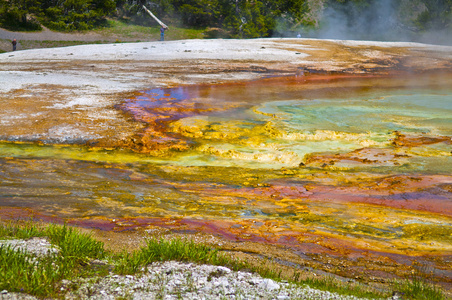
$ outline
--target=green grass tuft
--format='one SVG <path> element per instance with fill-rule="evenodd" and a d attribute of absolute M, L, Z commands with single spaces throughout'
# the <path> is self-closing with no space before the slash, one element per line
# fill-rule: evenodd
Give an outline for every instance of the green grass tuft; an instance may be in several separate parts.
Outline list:
<path fill-rule="evenodd" d="M 401 281 L 396 281 L 394 284 L 394 288 L 399 292 L 403 294 L 403 299 L 410 300 L 445 300 L 446 298 L 442 290 L 433 284 L 426 281 L 426 279 L 419 276 L 414 276 L 410 279 L 406 279 Z"/>
<path fill-rule="evenodd" d="M 7 290 L 11 292 L 22 292 L 39 296 L 45 296 L 53 293 L 59 280 L 69 271 L 59 266 L 57 257 L 53 255 L 38 259 L 36 257 L 21 250 L 14 249 L 8 246 L 1 245 L 0 250 L 0 290 Z"/>
<path fill-rule="evenodd" d="M 156 239 L 148 239 L 146 247 L 141 249 L 143 257 L 152 261 L 164 261 L 173 260 L 199 262 L 209 262 L 212 260 L 216 260 L 218 255 L 218 250 L 205 245 L 199 244 L 189 240 L 177 239 L 173 239 L 168 241 L 163 239 L 158 240 Z"/>
<path fill-rule="evenodd" d="M 22 223 L 20 226 L 15 225 L 11 223 L 6 223 L 0 226 L 0 238 L 5 239 L 5 238 L 28 239 L 34 237 L 41 237 L 45 235 L 42 229 L 35 224 L 31 221 Z"/>
<path fill-rule="evenodd" d="M 51 243 L 58 246 L 60 249 L 62 256 L 67 257 L 75 257 L 82 258 L 86 257 L 100 259 L 105 258 L 105 252 L 103 243 L 95 240 L 90 234 L 84 234 L 73 228 L 65 225 L 61 226 L 51 224 L 45 229 L 45 233 L 49 238 Z"/>
<path fill-rule="evenodd" d="M 325 277 L 319 278 L 315 277 L 311 277 L 299 282 L 320 290 L 332 292 L 337 293 L 343 295 L 353 295 L 362 298 L 367 298 L 372 299 L 383 298 L 385 295 L 382 293 L 372 290 L 367 289 L 360 285 L 349 283 L 344 282 L 336 279 L 332 277 Z"/>
<path fill-rule="evenodd" d="M 217 249 L 201 244 L 197 244 L 191 240 L 177 239 L 168 240 L 151 238 L 147 242 L 146 246 L 130 254 L 123 252 L 118 260 L 115 271 L 121 274 L 132 274 L 137 272 L 145 266 L 153 262 L 162 261 L 169 261 L 174 260 L 186 262 L 205 263 L 215 265 L 229 265 L 237 268 L 239 263 L 220 255 Z"/>
<path fill-rule="evenodd" d="M 110 19 L 112 20 L 108 20 L 108 26 L 104 28 L 93 30 L 93 32 L 107 36 L 116 36 L 130 39 L 136 37 L 142 39 L 149 39 L 160 40 L 160 26 L 147 26 L 135 25 L 119 20 Z M 165 40 L 192 39 L 201 39 L 205 37 L 205 29 L 198 29 L 184 28 L 175 26 L 171 26 L 169 31 L 165 32 Z"/>
<path fill-rule="evenodd" d="M 88 276 L 93 275 L 93 272 L 102 273 L 103 270 L 93 270 L 87 262 L 93 259 L 105 258 L 105 252 L 103 243 L 95 240 L 88 234 L 81 233 L 72 227 L 56 225 L 52 224 L 46 227 L 39 226 L 31 222 L 26 222 L 19 225 L 13 225 L 10 223 L 0 225 L 0 238 L 6 238 L 27 239 L 33 237 L 46 237 L 61 250 L 57 253 L 49 254 L 45 256 L 37 256 L 9 246 L 0 245 L 0 290 L 4 289 L 13 292 L 22 292 L 37 296 L 43 296 L 56 295 L 58 292 L 57 286 L 62 279 L 67 279 L 79 276 Z"/>

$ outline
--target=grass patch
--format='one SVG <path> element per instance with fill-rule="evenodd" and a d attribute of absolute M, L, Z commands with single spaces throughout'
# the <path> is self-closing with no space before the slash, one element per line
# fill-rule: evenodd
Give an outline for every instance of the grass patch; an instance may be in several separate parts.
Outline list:
<path fill-rule="evenodd" d="M 35 257 L 22 251 L 15 250 L 8 246 L 0 246 L 0 290 L 6 290 L 14 292 L 22 292 L 38 296 L 45 296 L 54 293 L 56 285 L 64 276 L 69 270 L 59 267 L 55 267 L 55 261 L 59 261 L 56 257 L 50 256 L 40 259 L 39 260 Z"/>
<path fill-rule="evenodd" d="M 96 240 L 89 234 L 83 233 L 78 229 L 64 225 L 42 225 L 32 222 L 22 222 L 20 223 L 0 223 L 0 239 L 26 239 L 34 237 L 44 237 L 59 249 L 59 253 L 54 253 L 43 256 L 38 256 L 19 250 L 4 245 L 0 246 L 0 290 L 6 289 L 10 292 L 22 292 L 41 297 L 63 297 L 60 293 L 60 284 L 63 279 L 75 279 L 79 277 L 99 278 L 106 275 L 110 272 L 123 275 L 141 273 L 151 262 L 177 261 L 226 266 L 234 270 L 243 270 L 256 273 L 266 278 L 270 278 L 278 281 L 285 280 L 298 285 L 307 285 L 312 288 L 341 294 L 373 299 L 387 297 L 388 295 L 357 284 L 346 283 L 329 277 L 320 277 L 308 278 L 300 280 L 300 274 L 295 272 L 291 275 L 281 275 L 281 269 L 274 265 L 252 265 L 246 262 L 238 260 L 223 253 L 219 249 L 203 244 L 198 244 L 191 240 L 178 238 L 168 239 L 149 238 L 144 246 L 138 250 L 131 252 L 110 253 L 105 250 L 103 243 Z M 417 277 L 408 280 L 395 283 L 394 288 L 403 294 L 408 299 L 444 300 L 445 296 L 440 289 Z M 99 264 L 98 259 L 104 259 L 105 265 Z"/>
<path fill-rule="evenodd" d="M 302 283 L 314 288 L 325 291 L 336 293 L 343 295 L 353 295 L 362 298 L 367 298 L 371 299 L 382 298 L 389 295 L 384 295 L 375 291 L 367 289 L 362 286 L 355 284 L 345 283 L 336 279 L 332 277 L 325 277 L 319 278 L 315 277 L 311 277 L 301 281 Z"/>
<path fill-rule="evenodd" d="M 78 230 L 72 227 L 65 225 L 60 225 L 50 224 L 46 226 L 41 226 L 31 221 L 18 224 L 7 223 L 0 225 L 0 239 L 12 239 L 28 239 L 34 237 L 47 237 L 52 244 L 58 246 L 62 255 L 66 257 L 88 257 L 97 259 L 101 259 L 105 257 L 105 252 L 103 243 L 95 240 L 90 234 L 82 233 Z"/>
<path fill-rule="evenodd" d="M 59 248 L 60 252 L 39 256 L 16 249 L 4 245 L 0 246 L 0 289 L 5 289 L 11 292 L 22 292 L 37 296 L 52 296 L 58 293 L 57 287 L 62 279 L 68 279 L 80 276 L 93 276 L 93 270 L 88 263 L 91 260 L 105 257 L 105 251 L 101 242 L 95 240 L 88 234 L 81 233 L 72 227 L 55 225 L 41 226 L 31 222 L 26 222 L 19 225 L 8 223 L 0 225 L 0 239 L 26 239 L 34 237 L 46 237 L 51 243 Z M 97 273 L 103 273 L 99 270 L 96 270 Z"/>
<path fill-rule="evenodd" d="M 117 36 L 120 40 L 121 36 L 123 38 L 134 39 L 132 38 L 147 40 L 151 39 L 154 40 L 160 40 L 160 27 L 156 26 L 148 27 L 150 26 L 145 26 L 130 24 L 124 21 L 112 19 L 108 20 L 108 25 L 104 28 L 96 29 L 92 31 L 98 34 L 106 36 Z M 165 32 L 165 40 L 195 39 L 201 39 L 205 37 L 205 29 L 194 29 L 171 26 L 169 30 Z"/>
<path fill-rule="evenodd" d="M 49 237 L 51 243 L 59 247 L 62 255 L 65 257 L 84 258 L 90 258 L 101 259 L 105 257 L 105 250 L 102 242 L 94 240 L 90 234 L 81 233 L 77 230 L 71 227 L 65 226 L 61 226 L 50 224 L 44 231 L 45 235 Z"/>
<path fill-rule="evenodd" d="M 446 297 L 441 289 L 433 284 L 426 281 L 426 279 L 420 276 L 413 276 L 409 279 L 399 281 L 394 282 L 394 289 L 401 293 L 403 295 L 403 299 L 410 300 L 445 300 Z"/>
<path fill-rule="evenodd" d="M 10 222 L 5 223 L 0 225 L 0 239 L 10 239 L 12 238 L 17 239 L 28 239 L 34 237 L 41 237 L 45 236 L 44 230 L 42 228 L 31 221 L 27 222 L 23 222 L 19 224 L 13 224 Z"/>
<path fill-rule="evenodd" d="M 214 265 L 218 265 L 229 266 L 235 269 L 243 267 L 243 264 L 238 261 L 230 259 L 223 255 L 219 254 L 219 250 L 202 244 L 197 244 L 191 240 L 179 239 L 168 240 L 152 238 L 147 240 L 147 245 L 132 253 L 123 252 L 120 256 L 115 271 L 121 274 L 131 274 L 139 272 L 140 269 L 153 262 L 162 261 L 169 261 L 173 260 L 185 262 L 204 263 Z"/>
<path fill-rule="evenodd" d="M 155 28 L 151 27 L 129 24 L 126 22 L 113 19 L 107 20 L 107 26 L 103 28 L 93 29 L 95 30 L 90 31 L 97 34 L 103 35 L 107 37 L 110 36 L 120 36 L 125 37 L 132 38 L 136 36 L 144 36 L 159 33 L 159 28 L 155 27 Z"/>

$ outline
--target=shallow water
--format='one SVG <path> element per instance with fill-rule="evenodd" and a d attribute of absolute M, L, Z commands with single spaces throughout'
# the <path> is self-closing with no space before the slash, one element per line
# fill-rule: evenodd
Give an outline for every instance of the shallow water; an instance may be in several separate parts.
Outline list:
<path fill-rule="evenodd" d="M 452 76 L 429 75 L 423 78 L 336 77 L 328 76 L 265 79 L 257 82 L 210 86 L 196 86 L 138 92 L 135 98 L 127 99 L 118 107 L 149 126 L 141 135 L 151 151 L 109 150 L 77 146 L 0 143 L 0 204 L 2 216 L 33 215 L 39 218 L 65 220 L 71 223 L 116 230 L 153 225 L 188 231 L 201 231 L 220 235 L 229 239 L 289 245 L 308 253 L 325 253 L 338 256 L 351 256 L 355 253 L 390 253 L 400 255 L 452 255 Z M 446 262 L 437 261 L 435 266 L 452 279 L 452 273 Z"/>
<path fill-rule="evenodd" d="M 396 137 L 396 132 L 413 135 L 421 138 L 442 136 L 447 138 L 452 132 L 452 105 L 450 93 L 439 95 L 432 91 L 423 91 L 423 94 L 396 94 L 376 93 L 362 98 L 276 101 L 262 103 L 247 110 L 239 111 L 240 119 L 235 115 L 197 116 L 184 118 L 172 124 L 171 128 L 185 136 L 195 140 L 199 145 L 178 161 L 188 165 L 212 165 L 266 168 L 297 167 L 301 163 L 305 163 L 310 154 L 345 153 L 364 148 L 386 149 L 393 152 L 393 142 Z M 427 148 L 424 143 L 420 142 L 424 150 L 414 153 L 413 149 L 406 149 L 411 155 L 410 160 L 422 156 L 427 164 L 432 157 L 444 161 L 439 165 L 444 172 L 451 171 L 450 140 L 446 138 L 444 142 L 435 143 Z M 381 165 L 376 162 L 369 167 Z"/>

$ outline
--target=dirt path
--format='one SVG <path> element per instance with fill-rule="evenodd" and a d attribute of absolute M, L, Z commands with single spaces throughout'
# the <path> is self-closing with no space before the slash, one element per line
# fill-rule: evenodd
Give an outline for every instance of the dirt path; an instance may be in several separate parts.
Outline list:
<path fill-rule="evenodd" d="M 66 41 L 73 41 L 92 42 L 106 39 L 106 37 L 99 34 L 93 33 L 82 34 L 80 33 L 74 33 L 68 34 L 66 33 L 54 32 L 46 28 L 42 31 L 38 32 L 14 32 L 10 31 L 0 28 L 0 51 L 4 51 L 7 52 L 12 51 L 12 47 L 11 42 L 14 39 L 18 40 L 17 49 L 18 50 L 30 49 L 30 46 L 23 44 L 24 41 L 30 42 L 31 41 L 53 41 L 57 42 Z"/>
<path fill-rule="evenodd" d="M 0 52 L 3 51 L 7 52 L 12 51 L 11 41 L 14 39 L 18 40 L 17 50 L 21 50 L 35 48 L 42 48 L 60 46 L 65 46 L 67 42 L 96 43 L 100 42 L 105 43 L 114 42 L 118 40 L 125 41 L 134 41 L 138 40 L 143 41 L 151 41 L 156 40 L 157 37 L 150 36 L 139 32 L 134 32 L 127 35 L 109 34 L 93 32 L 82 33 L 78 32 L 74 33 L 63 33 L 50 30 L 44 27 L 42 31 L 38 32 L 15 32 L 0 28 Z"/>
<path fill-rule="evenodd" d="M 56 41 L 92 41 L 103 40 L 107 38 L 101 34 L 91 33 L 71 33 L 71 34 L 52 31 L 46 28 L 39 32 L 14 32 L 3 29 L 0 28 L 0 39 L 13 39 L 15 38 L 19 40 L 38 40 L 45 41 L 43 40 Z"/>

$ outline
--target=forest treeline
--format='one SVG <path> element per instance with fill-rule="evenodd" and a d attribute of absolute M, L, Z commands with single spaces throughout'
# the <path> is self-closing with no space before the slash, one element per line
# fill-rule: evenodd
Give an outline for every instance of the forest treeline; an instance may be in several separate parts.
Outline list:
<path fill-rule="evenodd" d="M 43 0 L 0 0 L 0 27 L 12 30 L 39 30 L 44 26 L 51 29 L 61 31 L 88 30 L 98 27 L 106 26 L 108 18 L 119 18 L 135 24 L 158 26 L 143 10 L 142 6 L 145 5 L 159 17 L 171 25 L 192 28 L 211 28 L 220 37 L 238 37 L 249 38 L 282 35 L 312 28 L 320 28 L 339 16 L 345 24 L 358 27 L 369 26 L 369 30 L 381 30 L 374 24 L 387 22 L 392 27 L 396 26 L 409 31 L 452 30 L 452 0 L 195 0 Z"/>

